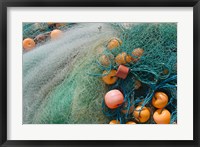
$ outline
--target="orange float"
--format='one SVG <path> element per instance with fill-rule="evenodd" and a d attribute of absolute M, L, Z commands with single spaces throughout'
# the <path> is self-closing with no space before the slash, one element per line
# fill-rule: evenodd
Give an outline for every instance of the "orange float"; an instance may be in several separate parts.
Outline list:
<path fill-rule="evenodd" d="M 25 50 L 29 50 L 33 49 L 36 45 L 33 39 L 29 38 L 27 38 L 23 40 L 23 47 Z"/>
<path fill-rule="evenodd" d="M 126 54 L 128 53 L 123 52 L 119 54 L 115 57 L 115 62 L 119 65 L 129 63 L 132 61 L 132 57 L 129 55 Z"/>
<path fill-rule="evenodd" d="M 112 39 L 108 42 L 107 47 L 107 48 L 111 50 L 121 45 L 122 43 L 123 42 L 119 39 L 116 38 Z"/>
<path fill-rule="evenodd" d="M 152 105 L 157 108 L 163 108 L 167 105 L 168 101 L 168 96 L 163 92 L 156 92 L 153 97 L 152 100 Z"/>
<path fill-rule="evenodd" d="M 102 54 L 105 49 L 107 49 L 103 46 L 98 46 L 96 49 L 97 54 Z"/>
<path fill-rule="evenodd" d="M 56 23 L 56 27 L 62 27 L 66 25 L 66 23 Z"/>
<path fill-rule="evenodd" d="M 127 124 L 136 124 L 136 123 L 132 121 L 128 121 L 128 122 L 125 123 Z"/>
<path fill-rule="evenodd" d="M 118 77 L 124 79 L 126 78 L 129 72 L 129 68 L 123 65 L 120 65 L 117 70 L 116 75 Z"/>
<path fill-rule="evenodd" d="M 134 62 L 137 62 L 143 54 L 144 50 L 141 48 L 137 48 L 133 50 L 132 53 L 133 56 L 132 59 Z"/>
<path fill-rule="evenodd" d="M 51 40 L 52 39 L 57 39 L 61 37 L 63 33 L 61 30 L 56 29 L 54 30 L 50 33 Z"/>
<path fill-rule="evenodd" d="M 108 75 L 103 76 L 102 79 L 105 83 L 109 85 L 113 84 L 117 81 L 118 77 L 117 79 L 116 74 L 117 71 L 115 70 L 111 70 L 108 74 L 108 71 L 104 71 L 103 74 L 103 75 L 106 74 Z"/>
<path fill-rule="evenodd" d="M 48 25 L 54 25 L 56 23 L 54 22 L 47 22 Z"/>
<path fill-rule="evenodd" d="M 114 109 L 120 106 L 124 101 L 124 97 L 123 95 L 119 90 L 115 89 L 114 90 L 110 90 L 110 91 L 106 93 L 105 98 L 104 98 L 106 106 L 111 109 Z"/>
<path fill-rule="evenodd" d="M 102 64 L 100 65 L 106 66 L 110 65 L 110 60 L 108 56 L 104 55 L 103 55 L 99 57 L 99 62 Z"/>
<path fill-rule="evenodd" d="M 160 124 L 169 124 L 170 122 L 171 115 L 169 111 L 166 109 L 158 109 L 154 112 L 153 116 L 153 120 L 154 118 L 155 123 Z"/>
<path fill-rule="evenodd" d="M 169 74 L 169 70 L 168 69 L 164 69 L 163 72 L 164 76 L 165 75 Z"/>
<path fill-rule="evenodd" d="M 143 106 L 138 105 L 140 106 L 137 106 L 133 113 L 134 116 L 137 121 L 138 119 L 138 121 L 143 123 L 149 120 L 150 116 L 150 111 L 147 107 L 143 107 L 141 111 L 141 107 Z"/>
<path fill-rule="evenodd" d="M 120 124 L 120 121 L 116 120 L 112 120 L 108 123 L 111 124 Z"/>

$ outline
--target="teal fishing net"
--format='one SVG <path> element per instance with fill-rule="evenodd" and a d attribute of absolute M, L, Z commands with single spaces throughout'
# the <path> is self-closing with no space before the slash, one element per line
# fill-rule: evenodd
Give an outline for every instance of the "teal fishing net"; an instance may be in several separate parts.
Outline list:
<path fill-rule="evenodd" d="M 99 124 L 108 123 L 109 119 L 102 113 L 101 102 L 102 104 L 102 99 L 107 90 L 106 85 L 99 79 L 88 75 L 87 72 L 93 70 L 100 72 L 99 68 L 90 66 L 91 60 L 94 60 L 97 53 L 96 48 L 110 38 L 116 34 L 116 31 L 107 24 L 88 23 L 90 24 L 82 24 L 76 25 L 67 30 L 61 38 L 57 40 L 47 42 L 23 54 L 23 123 L 26 124 Z M 99 32 L 98 28 L 100 24 L 103 27 L 105 31 Z"/>
<path fill-rule="evenodd" d="M 41 45 L 48 41 L 49 39 L 50 41 L 50 34 L 52 30 L 57 29 L 64 31 L 68 30 L 69 29 L 75 25 L 75 23 L 49 23 L 49 24 L 44 22 L 42 23 L 43 22 L 33 23 L 31 22 L 27 23 L 29 22 L 25 23 L 24 21 L 23 26 L 23 39 L 30 38 L 34 39 L 35 42 L 37 46 Z"/>
<path fill-rule="evenodd" d="M 140 24 L 135 24 L 126 29 L 120 24 L 113 24 L 113 27 L 120 31 L 120 36 L 116 36 L 122 40 L 121 45 L 111 50 L 106 49 L 98 56 L 105 55 L 109 58 L 109 65 L 107 66 L 102 65 L 98 60 L 93 62 L 97 63 L 96 64 L 102 71 L 107 70 L 108 74 L 112 68 L 117 70 L 118 66 L 114 61 L 114 57 L 123 52 L 124 52 L 133 57 L 134 58 L 138 58 L 132 54 L 133 49 L 142 48 L 144 52 L 140 59 L 136 62 L 125 63 L 125 66 L 129 67 L 130 71 L 127 78 L 124 80 L 119 78 L 116 83 L 108 87 L 110 90 L 114 89 L 118 89 L 123 93 L 124 97 L 124 104 L 119 107 L 115 109 L 110 109 L 106 106 L 104 100 L 102 106 L 104 114 L 112 119 L 120 120 L 120 123 L 126 123 L 127 121 L 134 120 L 136 121 L 133 114 L 129 114 L 130 108 L 135 107 L 142 101 L 142 107 L 146 106 L 151 108 L 153 113 L 155 110 L 151 103 L 152 98 L 156 91 L 160 91 L 164 92 L 169 96 L 169 101 L 165 108 L 171 112 L 171 123 L 177 123 L 177 99 L 176 97 L 177 83 L 177 25 L 174 23 L 138 23 Z M 142 83 L 142 87 L 138 89 L 135 89 L 135 83 L 138 79 Z M 107 75 L 100 73 L 90 74 L 96 76 L 102 77 Z M 151 117 L 147 123 L 155 123 Z M 127 110 L 124 115 L 123 110 Z"/>
<path fill-rule="evenodd" d="M 171 112 L 171 123 L 177 123 L 177 89 L 176 85 L 177 81 L 177 25 L 173 23 L 134 23 L 127 27 L 120 23 L 84 23 L 80 24 L 72 23 L 67 23 L 61 26 L 49 25 L 46 23 L 23 23 L 23 39 L 28 38 L 32 38 L 36 43 L 36 47 L 29 51 L 23 53 L 23 123 L 28 124 L 34 123 L 35 124 L 105 124 L 114 119 L 119 120 L 122 124 L 131 120 L 136 121 L 134 117 L 131 109 L 134 108 L 142 102 L 142 106 L 150 107 L 152 113 L 156 110 L 151 104 L 152 97 L 156 91 L 163 91 L 169 96 L 169 102 L 165 108 Z M 143 55 L 135 62 L 132 61 L 125 64 L 130 70 L 126 79 L 118 79 L 114 85 L 107 85 L 102 81 L 102 77 L 106 76 L 113 69 L 117 70 L 119 66 L 115 61 L 115 57 L 119 54 L 123 52 L 135 58 L 131 51 L 136 48 L 142 48 L 144 51 Z M 115 109 L 109 109 L 104 102 L 104 97 L 107 91 L 118 88 L 124 95 L 124 103 L 119 107 Z M 54 29 L 58 29 L 63 30 L 64 35 L 60 40 L 51 41 L 48 34 Z M 111 50 L 107 49 L 107 43 L 114 37 L 119 38 L 122 42 L 120 46 Z M 109 64 L 103 65 L 99 59 L 102 55 L 106 55 Z M 41 34 L 46 36 L 43 43 L 37 37 Z M 152 117 L 145 123 L 155 123 Z M 142 85 L 136 89 L 138 80 Z M 103 71 L 108 72 L 102 75 Z"/>

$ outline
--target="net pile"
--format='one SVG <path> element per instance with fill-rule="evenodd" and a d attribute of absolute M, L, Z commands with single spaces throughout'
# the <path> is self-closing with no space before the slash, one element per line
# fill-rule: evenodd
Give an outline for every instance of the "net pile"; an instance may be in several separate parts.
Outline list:
<path fill-rule="evenodd" d="M 29 38 L 33 39 L 36 44 L 37 47 L 44 44 L 51 39 L 50 36 L 51 31 L 56 30 L 54 29 L 62 30 L 64 32 L 66 31 L 75 25 L 77 24 L 75 23 L 51 23 L 39 22 L 37 23 L 23 23 L 23 39 Z"/>
<path fill-rule="evenodd" d="M 125 64 L 125 66 L 129 67 L 130 71 L 126 79 L 118 79 L 116 83 L 112 85 L 108 86 L 109 90 L 116 89 L 120 90 L 124 96 L 124 103 L 119 107 L 115 109 L 109 109 L 105 104 L 104 99 L 102 105 L 103 113 L 111 119 L 120 120 L 120 123 L 125 123 L 131 120 L 135 120 L 134 116 L 130 113 L 130 109 L 135 107 L 140 104 L 144 107 L 149 107 L 153 112 L 156 109 L 152 107 L 151 101 L 153 96 L 157 91 L 161 91 L 166 93 L 169 97 L 169 101 L 165 108 L 169 110 L 171 114 L 171 123 L 177 123 L 177 105 L 176 107 L 177 100 L 176 96 L 177 88 L 176 86 L 177 80 L 177 28 L 176 24 L 162 23 L 138 23 L 140 24 L 135 24 L 125 29 L 121 24 L 113 24 L 113 27 L 120 32 L 120 36 L 116 36 L 122 41 L 121 45 L 111 50 L 107 49 L 105 43 L 103 52 L 99 54 L 96 61 L 93 62 L 101 69 L 101 73 L 90 73 L 90 75 L 101 77 L 105 76 L 113 69 L 117 70 L 119 65 L 115 63 L 114 58 L 119 54 L 124 52 L 134 58 L 138 58 L 132 54 L 133 49 L 142 48 L 144 52 L 140 59 L 136 62 L 130 62 Z M 103 55 L 106 55 L 109 59 L 109 65 L 102 65 L 98 58 Z M 136 89 L 137 81 L 140 81 L 142 85 L 139 89 Z M 153 120 L 151 114 L 151 118 L 147 123 L 155 123 Z M 102 74 L 103 70 L 107 70 L 107 74 Z"/>
<path fill-rule="evenodd" d="M 151 104 L 152 95 L 157 91 L 164 91 L 169 97 L 169 101 L 166 107 L 171 113 L 171 124 L 177 121 L 176 93 L 177 55 L 177 28 L 176 24 L 169 24 L 161 23 L 157 24 L 149 23 L 144 23 L 135 24 L 125 27 L 119 23 L 96 23 L 68 24 L 60 26 L 50 25 L 46 23 L 23 23 L 23 38 L 31 38 L 35 40 L 37 44 L 35 48 L 23 54 L 23 124 L 106 124 L 113 119 L 119 120 L 123 124 L 130 120 L 135 120 L 131 112 L 140 103 L 144 106 L 150 107 L 154 112 L 154 109 Z M 101 78 L 107 75 L 112 69 L 116 69 L 120 66 L 115 62 L 115 57 L 120 53 L 124 52 L 135 58 L 131 53 L 136 48 L 143 48 L 144 52 L 140 59 L 136 62 L 132 62 L 125 64 L 130 70 L 126 79 L 118 79 L 114 85 L 106 85 Z M 105 93 L 113 89 L 118 89 L 124 94 L 124 104 L 115 109 L 109 109 L 104 102 L 104 97 Z M 56 28 L 64 31 L 64 36 L 58 40 L 48 41 L 49 32 Z M 111 50 L 107 49 L 107 45 L 109 41 L 113 36 L 119 38 L 122 42 L 120 46 Z M 106 55 L 109 59 L 109 65 L 102 65 L 99 59 L 102 55 Z M 42 34 L 47 36 L 46 42 L 37 42 L 37 36 Z M 151 117 L 147 123 L 155 123 Z M 142 86 L 136 89 L 139 80 Z M 103 71 L 108 71 L 103 75 Z"/>
<path fill-rule="evenodd" d="M 67 30 L 62 38 L 54 41 L 50 41 L 23 54 L 23 123 L 26 124 L 97 124 L 108 123 L 109 119 L 103 115 L 101 107 L 102 98 L 107 89 L 100 79 L 87 75 L 88 70 L 93 70 L 100 72 L 98 68 L 94 68 L 90 66 L 91 60 L 95 59 L 97 53 L 96 48 L 117 33 L 110 25 L 106 24 L 90 23 L 85 24 L 79 24 Z M 102 26 L 103 30 L 99 32 L 98 26 Z"/>

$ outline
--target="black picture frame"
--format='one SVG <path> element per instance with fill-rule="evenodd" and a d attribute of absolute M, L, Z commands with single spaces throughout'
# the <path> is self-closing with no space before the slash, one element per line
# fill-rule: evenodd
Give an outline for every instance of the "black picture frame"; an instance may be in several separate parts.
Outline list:
<path fill-rule="evenodd" d="M 0 5 L 0 23 L 1 21 L 0 30 L 1 33 L 0 38 L 0 75 L 0 137 L 0 145 L 3 146 L 171 146 L 199 146 L 199 139 L 200 108 L 200 103 L 199 96 L 200 98 L 199 89 L 199 73 L 200 57 L 200 50 L 199 52 L 200 46 L 200 4 L 199 0 L 83 0 L 34 0 L 30 1 L 24 0 L 1 0 Z M 78 140 L 74 141 L 70 140 L 66 141 L 59 141 L 53 140 L 49 141 L 45 140 L 27 141 L 23 140 L 7 140 L 7 73 L 7 11 L 7 7 L 47 7 L 49 6 L 54 7 L 62 7 L 67 6 L 74 7 L 72 6 L 81 7 L 130 7 L 189 7 L 193 7 L 193 32 L 194 36 L 193 41 L 194 45 L 193 49 L 194 53 L 193 55 L 194 59 L 193 62 L 194 76 L 193 80 L 194 84 L 193 94 L 193 115 L 194 120 L 193 129 L 193 140 L 189 141 L 185 140 L 180 141 L 178 140 L 153 140 L 149 141 L 145 140 L 141 141 L 124 141 L 120 140 L 116 141 L 108 141 L 100 140 L 102 141 L 94 140 L 88 140 L 82 141 Z"/>

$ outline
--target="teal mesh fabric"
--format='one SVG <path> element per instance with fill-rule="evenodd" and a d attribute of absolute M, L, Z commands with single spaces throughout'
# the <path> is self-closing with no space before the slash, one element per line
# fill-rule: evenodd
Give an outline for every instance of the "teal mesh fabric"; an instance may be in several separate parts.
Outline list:
<path fill-rule="evenodd" d="M 90 66 L 91 60 L 94 60 L 97 53 L 96 50 L 98 46 L 109 40 L 112 36 L 116 35 L 116 31 L 108 24 L 94 23 L 83 23 L 67 29 L 62 38 L 53 41 L 49 41 L 44 44 L 24 53 L 23 56 L 23 123 L 26 124 L 99 124 L 108 123 L 109 119 L 102 113 L 101 105 L 104 94 L 108 88 L 100 79 L 87 75 L 88 71 L 93 70 L 99 72 L 99 68 Z M 100 33 L 98 28 L 101 25 L 103 29 Z"/>
<path fill-rule="evenodd" d="M 105 48 L 104 52 L 100 56 L 103 54 L 109 57 L 109 61 L 110 65 L 106 66 L 102 65 L 98 60 L 94 61 L 98 67 L 109 72 L 112 68 L 117 70 L 118 66 L 114 61 L 114 58 L 123 51 L 134 58 L 138 58 L 132 54 L 132 51 L 137 48 L 142 48 L 144 52 L 141 58 L 136 62 L 125 63 L 125 66 L 129 67 L 130 71 L 128 77 L 124 80 L 120 79 L 113 85 L 109 86 L 110 90 L 113 89 L 119 89 L 123 94 L 125 98 L 124 103 L 127 105 L 122 105 L 116 109 L 110 109 L 104 104 L 104 100 L 102 105 L 104 114 L 110 117 L 110 119 L 115 119 L 120 120 L 121 123 L 125 123 L 130 120 L 135 120 L 134 116 L 128 113 L 131 106 L 137 107 L 138 103 L 142 102 L 142 107 L 146 106 L 151 108 L 152 112 L 156 109 L 151 105 L 151 101 L 153 96 L 156 91 L 162 91 L 166 93 L 169 97 L 169 101 L 166 107 L 171 113 L 171 124 L 177 121 L 176 93 L 177 71 L 177 25 L 174 23 L 140 23 L 134 24 L 126 29 L 120 24 L 113 24 L 113 27 L 118 30 L 119 30 L 120 34 L 118 37 L 122 40 L 122 44 L 114 49 L 110 50 Z M 134 84 L 136 80 L 141 81 L 142 87 L 138 89 L 134 89 Z M 102 73 L 96 73 L 92 75 L 102 77 Z M 146 123 L 155 123 L 152 118 Z M 122 113 L 123 109 L 127 110 L 126 114 Z M 106 48 L 106 44 L 103 46 Z"/>
<path fill-rule="evenodd" d="M 156 110 L 151 103 L 152 97 L 156 91 L 163 91 L 169 96 L 169 102 L 165 108 L 171 112 L 171 123 L 177 122 L 177 43 L 177 24 L 173 23 L 134 23 L 126 27 L 121 23 L 79 23 L 81 24 L 66 23 L 66 25 L 57 28 L 64 31 L 64 36 L 59 40 L 54 41 L 48 40 L 41 45 L 39 42 L 34 49 L 23 53 L 23 123 L 28 124 L 34 123 L 35 124 L 107 124 L 110 120 L 115 119 L 119 120 L 123 124 L 131 120 L 136 121 L 132 113 L 130 113 L 132 106 L 134 108 L 142 102 L 142 106 L 150 107 L 152 113 Z M 116 83 L 112 85 L 107 85 L 102 81 L 102 77 L 106 75 L 113 69 L 117 70 L 119 65 L 115 63 L 115 57 L 120 53 L 124 52 L 136 59 L 132 52 L 135 48 L 142 48 L 144 52 L 137 62 L 132 62 L 125 64 L 130 70 L 126 79 L 118 79 Z M 39 34 L 47 34 L 57 27 L 46 23 L 23 23 L 23 38 L 31 38 L 35 39 Z M 119 107 L 115 109 L 109 109 L 104 102 L 104 96 L 110 89 L 118 89 L 124 94 L 124 103 Z M 107 49 L 107 43 L 114 37 L 118 38 L 123 42 L 120 46 L 112 50 Z M 99 59 L 102 55 L 106 55 L 109 59 L 109 65 L 102 65 Z M 140 81 L 142 86 L 136 90 L 137 81 Z M 152 116 L 147 123 L 155 123 Z M 107 74 L 101 74 L 106 70 Z"/>

